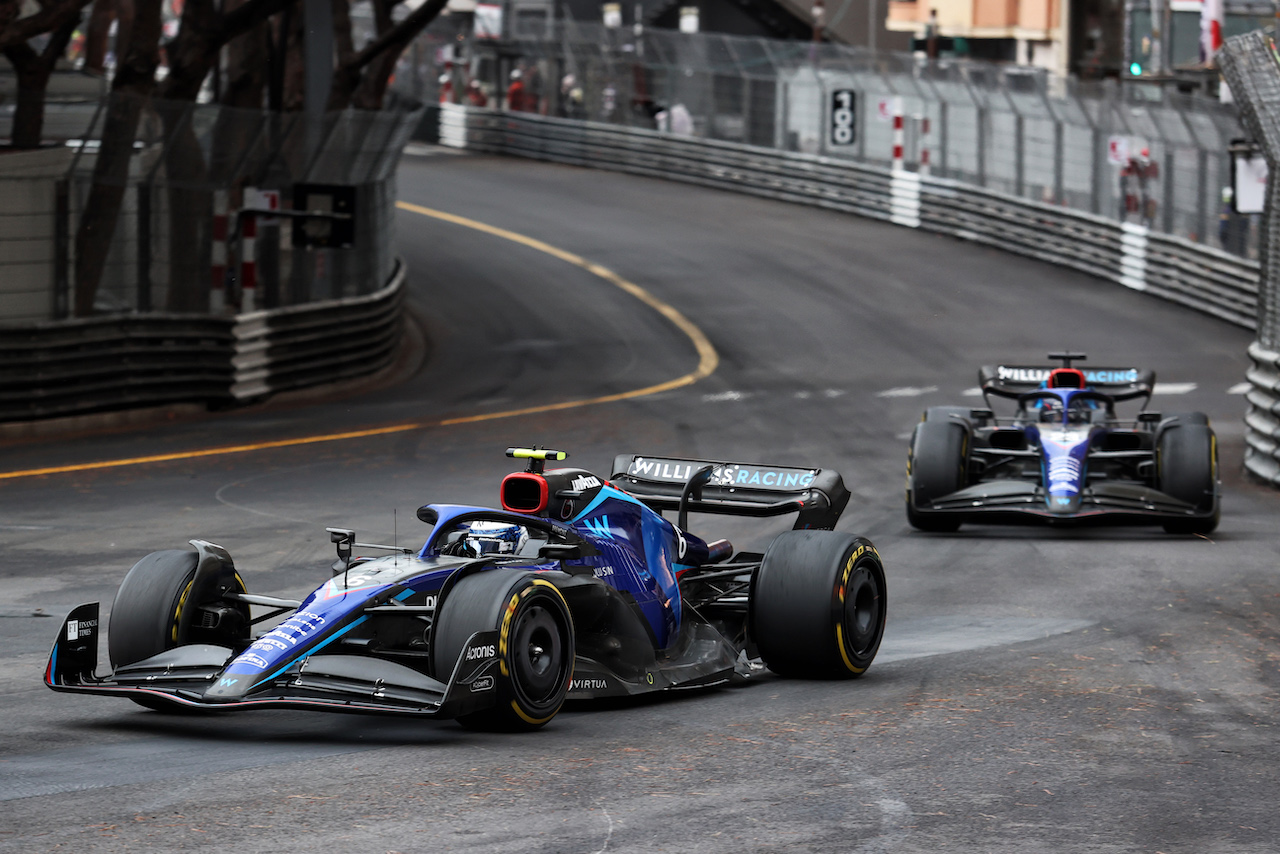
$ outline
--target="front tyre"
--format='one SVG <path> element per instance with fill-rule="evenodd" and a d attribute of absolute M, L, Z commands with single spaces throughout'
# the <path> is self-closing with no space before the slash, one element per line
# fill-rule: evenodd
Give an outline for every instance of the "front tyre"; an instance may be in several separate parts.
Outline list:
<path fill-rule="evenodd" d="M 152 553 L 138 561 L 124 578 L 113 602 L 108 629 L 108 656 L 113 669 L 141 661 L 190 641 L 181 632 L 183 611 L 200 605 L 190 599 L 198 563 L 198 553 L 184 550 L 167 550 Z M 136 703 L 158 711 L 177 711 L 187 708 L 155 697 L 130 697 Z M 231 646 L 235 641 L 234 637 L 201 637 L 200 640 Z M 249 615 L 247 606 L 240 604 L 241 626 L 249 626 Z M 238 592 L 246 592 L 237 573 L 235 581 Z"/>
<path fill-rule="evenodd" d="M 1204 424 L 1193 421 L 1178 424 L 1161 431 L 1157 448 L 1157 472 L 1158 488 L 1170 496 L 1196 507 L 1203 515 L 1193 518 L 1169 520 L 1164 523 L 1165 530 L 1172 533 L 1207 534 L 1216 529 L 1220 519 L 1220 509 L 1217 491 L 1218 463 L 1216 438 L 1211 428 Z"/>
<path fill-rule="evenodd" d="M 433 665 L 437 678 L 448 679 L 467 640 L 477 631 L 499 630 L 497 702 L 493 707 L 457 718 L 466 728 L 496 731 L 528 731 L 542 727 L 558 713 L 570 686 L 575 653 L 574 629 L 567 604 L 559 590 L 539 574 L 521 570 L 492 569 L 462 578 L 443 601 L 435 634 Z"/>
<path fill-rule="evenodd" d="M 926 509 L 933 500 L 957 491 L 966 485 L 968 461 L 969 429 L 968 422 L 952 417 L 931 417 L 917 424 L 913 433 L 908 455 L 907 478 L 906 511 L 909 524 L 920 530 L 938 532 L 954 532 L 961 526 L 957 516 Z"/>
<path fill-rule="evenodd" d="M 881 643 L 887 615 L 887 594 L 884 571 L 878 554 L 869 539 L 841 533 L 805 530 L 784 532 L 772 542 L 752 583 L 750 629 L 761 658 L 771 670 L 788 677 L 833 679 L 859 677 L 871 664 Z"/>

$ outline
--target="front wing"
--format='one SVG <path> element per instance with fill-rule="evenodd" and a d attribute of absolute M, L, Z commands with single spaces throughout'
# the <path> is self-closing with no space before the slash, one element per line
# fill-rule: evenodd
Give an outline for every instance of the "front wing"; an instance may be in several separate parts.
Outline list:
<path fill-rule="evenodd" d="M 1055 512 L 1048 507 L 1046 490 L 1038 484 L 1012 479 L 981 482 L 917 506 L 920 511 L 958 517 L 972 522 L 1021 522 L 1061 524 L 1095 523 L 1100 524 L 1159 524 L 1167 521 L 1196 519 L 1211 517 L 1215 510 L 1203 511 L 1160 491 L 1135 483 L 1098 483 L 1082 490 L 1079 508 L 1071 512 Z"/>
<path fill-rule="evenodd" d="M 212 711 L 283 708 L 452 718 L 492 706 L 496 700 L 498 660 L 494 654 L 498 640 L 498 631 L 478 632 L 466 643 L 448 682 L 441 682 L 407 666 L 369 656 L 316 654 L 301 659 L 282 672 L 261 680 L 241 698 L 229 702 L 206 698 L 206 691 L 224 679 L 248 677 L 224 675 L 224 669 L 234 657 L 234 651 L 226 647 L 197 644 L 180 646 L 137 663 L 117 668 L 110 676 L 98 677 L 99 603 L 78 606 L 69 614 L 54 645 L 45 674 L 46 685 L 57 691 L 129 697 L 173 706 Z"/>

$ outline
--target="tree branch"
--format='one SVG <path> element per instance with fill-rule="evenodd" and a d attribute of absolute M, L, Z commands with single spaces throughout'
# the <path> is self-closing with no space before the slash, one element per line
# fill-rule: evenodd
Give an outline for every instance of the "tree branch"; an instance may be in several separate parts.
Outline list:
<path fill-rule="evenodd" d="M 14 21 L 11 17 L 0 32 L 0 52 L 14 44 L 23 43 L 36 36 L 60 29 L 71 18 L 78 16 L 80 12 L 92 0 L 61 0 L 44 5 L 38 12 Z M 21 3 L 4 0 L 0 3 L 0 22 L 5 22 L 5 14 L 16 14 Z"/>
<path fill-rule="evenodd" d="M 415 36 L 435 19 L 447 4 L 447 0 L 427 0 L 397 25 L 368 44 L 357 55 L 349 67 L 354 73 L 362 70 L 384 52 L 393 48 L 398 48 L 397 53 L 410 43 Z"/>

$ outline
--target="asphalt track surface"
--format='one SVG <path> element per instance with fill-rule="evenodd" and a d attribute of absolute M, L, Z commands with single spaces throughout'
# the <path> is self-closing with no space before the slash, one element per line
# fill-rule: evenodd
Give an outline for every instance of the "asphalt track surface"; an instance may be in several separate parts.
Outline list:
<path fill-rule="evenodd" d="M 1114 285 L 965 243 L 824 211 L 652 180 L 515 160 L 439 155 L 404 160 L 401 199 L 524 235 L 603 267 L 677 310 L 707 336 L 719 358 L 711 375 L 656 394 L 540 413 L 442 425 L 442 421 L 632 392 L 696 373 L 701 357 L 688 333 L 596 271 L 487 231 L 402 210 L 397 242 L 410 267 L 411 303 L 431 348 L 396 384 L 154 426 L 0 445 L 0 474 L 174 453 L 171 461 L 0 479 L 0 851 L 436 851 L 1275 852 L 1277 819 L 1278 496 L 1241 476 L 1244 351 L 1248 333 Z M 78 602 L 110 602 L 121 576 L 142 554 L 204 536 L 229 548 L 253 592 L 298 596 L 325 578 L 332 556 L 325 525 L 353 526 L 367 540 L 421 541 L 415 508 L 431 500 L 495 504 L 507 445 L 535 443 L 569 450 L 572 463 L 603 473 L 619 451 L 836 467 L 854 494 L 839 529 L 871 536 L 888 564 L 890 621 L 880 658 L 862 680 L 834 683 L 777 680 L 638 703 L 572 707 L 535 735 L 484 735 L 442 723 L 284 712 L 189 718 L 150 713 L 121 700 L 53 694 L 40 678 L 60 618 Z M 1225 496 L 1222 527 L 1210 538 L 1168 536 L 1157 529 L 1056 530 L 970 526 L 951 536 L 911 532 L 901 507 L 907 434 L 925 405 L 968 402 L 980 363 L 1031 361 L 1064 346 L 1089 352 L 1092 362 L 1153 367 L 1168 386 L 1157 407 L 1209 412 L 1221 437 Z M 695 516 L 698 531 L 760 548 L 785 525 Z M 389 426 L 394 432 L 303 445 L 287 441 Z M 286 442 L 272 448 L 183 458 L 201 449 Z"/>

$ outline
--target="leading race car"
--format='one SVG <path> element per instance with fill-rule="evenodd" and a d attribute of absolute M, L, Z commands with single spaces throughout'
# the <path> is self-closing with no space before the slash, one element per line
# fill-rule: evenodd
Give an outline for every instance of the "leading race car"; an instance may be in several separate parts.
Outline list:
<path fill-rule="evenodd" d="M 998 366 L 981 368 L 979 381 L 989 407 L 994 396 L 1015 402 L 1012 416 L 998 418 L 990 408 L 931 407 L 914 430 L 908 455 L 906 508 L 909 524 L 926 531 L 955 531 L 964 522 L 1045 522 L 1056 524 L 1107 522 L 1162 525 L 1168 532 L 1202 534 L 1215 530 L 1220 517 L 1217 441 L 1204 413 L 1163 414 L 1142 409 L 1131 421 L 1116 416 L 1116 403 L 1141 399 L 1145 408 L 1155 383 L 1154 372 L 1128 368 L 1078 369 L 1071 364 L 1085 360 L 1084 353 L 1049 353 L 1062 366 Z"/>
<path fill-rule="evenodd" d="M 156 710 L 229 710 L 282 707 L 456 718 L 465 725 L 488 729 L 534 729 L 552 719 L 566 698 L 614 697 L 717 684 L 758 674 L 766 666 L 784 676 L 828 678 L 860 676 L 872 662 L 882 639 L 886 616 L 886 584 L 880 557 L 866 538 L 831 531 L 850 497 L 838 473 L 825 470 L 630 456 L 618 456 L 610 482 L 581 469 L 545 470 L 545 462 L 568 456 L 548 449 L 508 449 L 508 456 L 528 459 L 528 469 L 508 475 L 501 484 L 501 509 L 431 504 L 418 509 L 418 518 L 434 527 L 418 551 L 357 543 L 352 530 L 328 529 L 339 553 L 332 576 L 300 602 L 250 594 L 226 550 L 194 539 L 195 551 L 165 550 L 144 557 L 127 573 L 113 604 L 106 635 L 111 675 L 96 676 L 100 630 L 97 602 L 71 611 L 53 648 L 44 679 L 53 690 L 124 696 Z M 690 511 L 761 517 L 798 512 L 795 529 L 777 536 L 764 554 L 738 552 L 726 540 L 707 541 L 689 532 Z M 383 557 L 353 557 L 353 548 L 391 550 Z M 257 636 L 252 627 L 287 616 Z M 660 513 L 678 510 L 676 525 Z"/>

